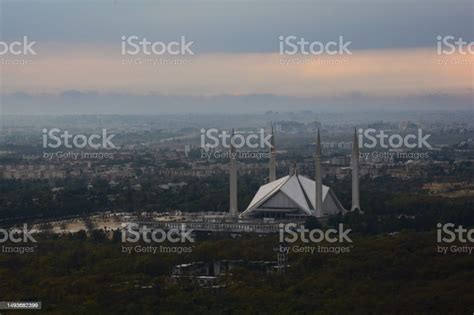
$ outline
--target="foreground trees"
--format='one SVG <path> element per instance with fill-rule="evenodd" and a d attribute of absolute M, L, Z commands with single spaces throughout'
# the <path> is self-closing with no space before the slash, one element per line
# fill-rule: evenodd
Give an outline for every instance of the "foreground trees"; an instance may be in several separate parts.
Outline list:
<path fill-rule="evenodd" d="M 410 232 L 406 231 L 394 236 L 369 236 L 355 235 L 350 253 L 332 254 L 289 254 L 289 262 L 291 266 L 285 274 L 267 273 L 246 269 L 235 269 L 225 288 L 207 289 L 191 285 L 177 285 L 168 281 L 172 266 L 181 263 L 227 259 L 262 260 L 269 261 L 277 259 L 272 247 L 277 243 L 277 236 L 244 236 L 235 239 L 222 235 L 200 237 L 194 246 L 192 253 L 178 255 L 122 254 L 120 241 L 106 239 L 97 233 L 86 238 L 84 233 L 60 237 L 41 236 L 35 254 L 1 254 L 0 259 L 0 300 L 42 300 L 44 314 L 112 314 L 134 312 L 142 314 L 182 314 L 191 312 L 199 314 L 306 314 L 332 314 L 336 313 L 377 314 L 397 313 L 456 314 L 472 312 L 474 273 L 473 269 L 474 257 L 470 255 L 453 254 L 443 255 L 436 252 L 436 232 Z"/>

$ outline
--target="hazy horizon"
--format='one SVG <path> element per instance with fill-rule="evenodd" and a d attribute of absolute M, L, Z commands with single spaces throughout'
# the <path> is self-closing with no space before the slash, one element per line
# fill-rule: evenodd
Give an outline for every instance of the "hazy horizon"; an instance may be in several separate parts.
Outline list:
<path fill-rule="evenodd" d="M 32 3 L 20 1 L 2 1 L 0 5 L 0 42 L 22 41 L 25 35 L 33 44 L 34 54 L 20 55 L 0 54 L 0 109 L 3 114 L 134 114 L 200 112 L 256 112 L 272 110 L 370 110 L 386 108 L 429 110 L 472 110 L 474 96 L 473 55 L 460 50 L 450 54 L 437 54 L 438 37 L 451 36 L 469 43 L 474 39 L 472 31 L 472 1 L 449 3 L 438 1 L 399 2 L 386 0 L 378 2 L 364 1 L 358 3 L 318 1 L 278 2 L 278 6 L 269 6 L 267 1 L 247 2 L 234 1 L 224 2 L 147 2 L 110 1 L 78 3 L 71 1 L 40 1 Z M 168 42 L 186 40 L 193 54 L 183 50 L 181 55 L 148 55 L 143 49 L 137 54 L 123 53 L 124 39 L 133 36 L 150 42 Z M 347 44 L 349 54 L 339 48 L 340 54 L 305 54 L 301 48 L 294 55 L 281 53 L 290 46 L 280 39 L 289 36 L 311 42 Z"/>

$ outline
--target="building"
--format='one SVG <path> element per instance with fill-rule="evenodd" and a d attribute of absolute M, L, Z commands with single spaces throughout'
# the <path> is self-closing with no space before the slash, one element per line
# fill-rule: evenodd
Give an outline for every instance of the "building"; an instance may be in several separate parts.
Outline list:
<path fill-rule="evenodd" d="M 270 149 L 270 182 L 260 187 L 252 200 L 246 209 L 238 217 L 242 219 L 249 218 L 263 218 L 292 219 L 310 216 L 314 216 L 319 218 L 340 213 L 344 214 L 348 211 L 343 206 L 329 186 L 322 185 L 321 141 L 318 130 L 316 143 L 315 162 L 315 181 L 299 174 L 296 165 L 288 176 L 273 180 L 275 177 L 275 151 L 273 129 L 272 127 L 272 146 Z M 354 136 L 351 160 L 352 178 L 352 205 L 351 210 L 360 210 L 359 199 L 359 161 L 358 142 L 356 132 L 354 132 Z M 230 168 L 231 179 L 230 200 L 231 215 L 235 217 L 237 194 L 235 183 L 237 176 L 236 161 L 231 159 Z"/>
<path fill-rule="evenodd" d="M 322 210 L 321 214 L 316 215 L 315 211 L 316 207 L 315 200 L 316 185 L 314 180 L 312 180 L 295 172 L 295 174 L 286 176 L 262 186 L 259 189 L 247 208 L 241 215 L 241 217 L 249 217 L 262 218 L 269 217 L 281 219 L 294 218 L 314 215 L 318 217 L 332 215 L 339 213 L 345 213 L 346 211 L 333 192 L 328 186 L 322 185 Z"/>

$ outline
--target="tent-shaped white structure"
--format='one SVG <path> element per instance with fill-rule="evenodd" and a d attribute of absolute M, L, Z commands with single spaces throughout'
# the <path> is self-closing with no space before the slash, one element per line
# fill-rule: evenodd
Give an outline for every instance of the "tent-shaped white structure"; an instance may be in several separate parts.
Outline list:
<path fill-rule="evenodd" d="M 316 214 L 315 207 L 316 196 L 315 181 L 298 174 L 284 176 L 283 177 L 260 187 L 256 194 L 245 211 L 241 213 L 240 217 L 245 218 L 257 217 L 290 218 L 312 216 L 322 217 L 341 213 L 345 213 L 346 210 L 329 187 L 324 185 L 322 186 L 323 204 L 323 213 Z"/>

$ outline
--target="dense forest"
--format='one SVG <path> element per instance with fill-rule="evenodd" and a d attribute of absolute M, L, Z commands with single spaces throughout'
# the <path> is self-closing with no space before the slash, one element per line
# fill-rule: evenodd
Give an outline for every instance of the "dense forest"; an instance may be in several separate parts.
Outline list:
<path fill-rule="evenodd" d="M 315 254 L 289 253 L 289 266 L 285 274 L 263 272 L 247 269 L 235 269 L 220 288 L 205 288 L 191 284 L 175 284 L 168 280 L 173 265 L 195 261 L 209 261 L 221 259 L 276 260 L 273 248 L 277 241 L 277 236 L 243 236 L 235 239 L 225 235 L 201 236 L 193 246 L 192 254 L 125 254 L 121 252 L 122 243 L 116 238 L 108 239 L 100 232 L 96 231 L 87 236 L 84 232 L 60 237 L 53 235 L 41 235 L 33 254 L 4 254 L 0 256 L 0 300 L 27 300 L 42 301 L 43 309 L 41 313 L 52 314 L 213 314 L 472 314 L 474 307 L 474 256 L 465 254 L 438 254 L 436 248 L 436 236 L 434 232 L 403 232 L 394 236 L 383 235 L 371 236 L 354 235 L 350 253 L 332 254 Z"/>

